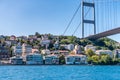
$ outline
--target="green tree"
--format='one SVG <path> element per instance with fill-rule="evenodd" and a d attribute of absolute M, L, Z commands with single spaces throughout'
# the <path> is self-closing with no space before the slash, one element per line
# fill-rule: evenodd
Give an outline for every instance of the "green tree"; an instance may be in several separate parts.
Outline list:
<path fill-rule="evenodd" d="M 112 58 L 108 55 L 101 55 L 100 64 L 108 65 L 113 64 L 112 62 Z"/>
<path fill-rule="evenodd" d="M 98 64 L 99 64 L 100 57 L 98 55 L 94 55 L 90 58 L 92 58 L 92 63 L 97 65 Z"/>
<path fill-rule="evenodd" d="M 91 57 L 88 57 L 87 60 L 88 64 L 92 64 L 93 61 Z"/>
<path fill-rule="evenodd" d="M 90 49 L 88 49 L 87 51 L 86 49 L 86 55 L 89 57 L 91 57 L 96 54 Z"/>
<path fill-rule="evenodd" d="M 63 55 L 62 54 L 59 58 L 59 63 L 61 64 L 65 64 L 65 56 Z"/>

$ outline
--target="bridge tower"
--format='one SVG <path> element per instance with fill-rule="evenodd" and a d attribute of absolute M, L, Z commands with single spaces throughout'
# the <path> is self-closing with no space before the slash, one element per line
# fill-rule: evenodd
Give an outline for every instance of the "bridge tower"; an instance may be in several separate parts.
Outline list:
<path fill-rule="evenodd" d="M 85 29 L 84 31 L 85 25 L 86 24 L 93 24 L 94 30 L 94 34 L 96 34 L 96 28 L 95 15 L 95 5 L 94 1 L 92 2 L 87 2 L 83 0 L 82 1 L 82 10 L 81 8 L 82 12 L 82 38 L 86 37 L 84 36 L 85 32 L 84 34 Z M 94 19 L 85 19 L 85 12 L 87 6 L 88 8 L 92 9 L 92 14 L 91 14 L 88 12 L 93 18 Z"/>

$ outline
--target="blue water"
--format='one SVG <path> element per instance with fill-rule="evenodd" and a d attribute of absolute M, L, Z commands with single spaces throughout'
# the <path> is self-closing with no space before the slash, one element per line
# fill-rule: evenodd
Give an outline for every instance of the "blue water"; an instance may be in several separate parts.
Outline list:
<path fill-rule="evenodd" d="M 0 80 L 120 80 L 120 66 L 0 66 Z"/>

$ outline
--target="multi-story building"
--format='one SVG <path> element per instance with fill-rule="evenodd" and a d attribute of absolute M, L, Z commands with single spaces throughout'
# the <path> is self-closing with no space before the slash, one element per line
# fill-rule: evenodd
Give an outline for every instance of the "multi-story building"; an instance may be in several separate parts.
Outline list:
<path fill-rule="evenodd" d="M 74 48 L 74 44 L 68 44 L 68 50 L 73 50 Z"/>
<path fill-rule="evenodd" d="M 47 35 L 43 35 L 45 36 L 42 36 L 42 38 L 40 42 L 41 47 L 42 46 L 46 46 L 46 48 L 49 46 L 50 42 L 50 40 L 49 40 Z"/>
<path fill-rule="evenodd" d="M 66 64 L 79 64 L 77 65 L 82 64 L 87 64 L 87 59 L 86 55 L 67 55 L 69 56 L 65 56 L 65 60 Z"/>
<path fill-rule="evenodd" d="M 2 46 L 0 46 L 0 60 L 8 60 L 10 57 L 10 53 L 9 49 Z"/>
<path fill-rule="evenodd" d="M 43 64 L 43 58 L 41 54 L 39 53 L 30 53 L 32 54 L 27 54 L 26 57 L 26 64 L 30 64 L 32 65 L 35 64 L 33 65 L 38 64 Z"/>
<path fill-rule="evenodd" d="M 31 45 L 23 44 L 22 47 L 22 56 L 26 56 L 27 54 L 32 53 L 32 46 Z"/>
<path fill-rule="evenodd" d="M 59 40 L 58 40 L 54 43 L 54 47 L 55 49 L 59 49 Z"/>
<path fill-rule="evenodd" d="M 99 55 L 105 54 L 111 56 L 109 57 L 113 57 L 113 52 L 110 50 L 98 50 L 95 52 L 98 56 Z"/>
<path fill-rule="evenodd" d="M 59 64 L 59 59 L 57 55 L 54 55 L 53 54 L 45 56 L 45 64 Z"/>
<path fill-rule="evenodd" d="M 16 47 L 15 45 L 13 49 L 16 56 L 22 56 L 22 47 L 19 43 Z"/>
<path fill-rule="evenodd" d="M 75 54 L 82 54 L 82 51 L 79 45 L 76 45 L 73 51 Z"/>
<path fill-rule="evenodd" d="M 62 44 L 59 46 L 63 47 L 68 50 L 73 50 L 74 48 L 74 44 L 67 44 L 69 45 L 65 44 Z"/>

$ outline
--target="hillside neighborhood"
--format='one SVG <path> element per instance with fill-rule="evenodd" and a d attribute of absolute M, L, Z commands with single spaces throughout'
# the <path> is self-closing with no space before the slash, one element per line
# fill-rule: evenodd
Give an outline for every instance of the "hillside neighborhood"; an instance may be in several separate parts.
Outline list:
<path fill-rule="evenodd" d="M 48 34 L 40 34 L 37 32 L 36 31 L 35 35 L 24 36 L 20 36 L 18 37 L 14 35 L 8 36 L 0 35 L 0 64 L 7 65 L 47 65 L 56 65 L 60 64 L 60 65 L 64 64 L 71 65 L 89 65 L 110 65 L 119 64 L 120 60 L 120 51 L 119 46 L 120 46 L 118 42 L 111 40 L 107 38 L 104 38 L 96 41 L 92 40 L 93 41 L 87 40 L 81 40 L 78 38 L 74 36 L 59 36 Z"/>

